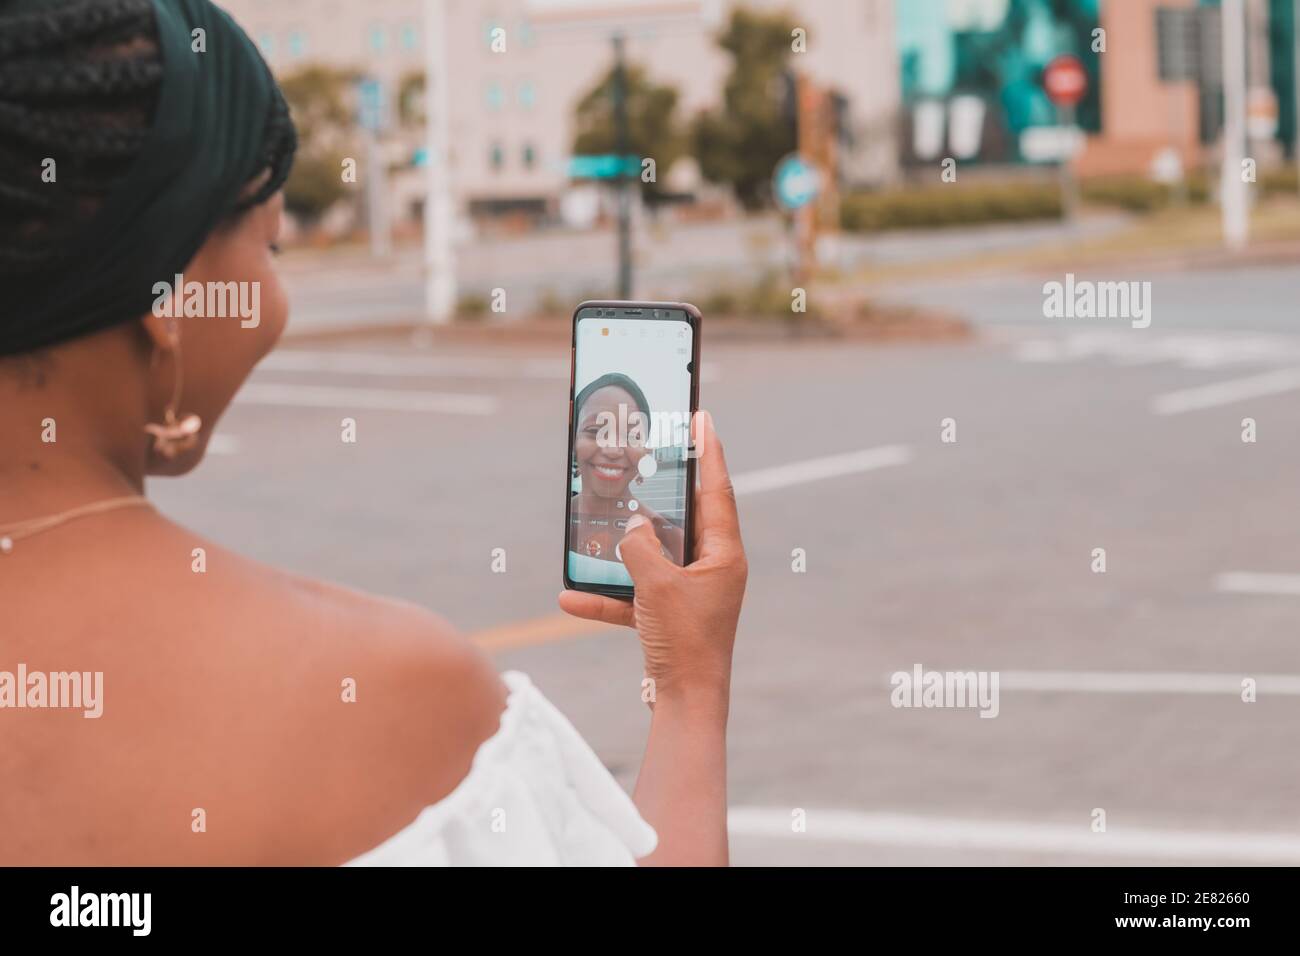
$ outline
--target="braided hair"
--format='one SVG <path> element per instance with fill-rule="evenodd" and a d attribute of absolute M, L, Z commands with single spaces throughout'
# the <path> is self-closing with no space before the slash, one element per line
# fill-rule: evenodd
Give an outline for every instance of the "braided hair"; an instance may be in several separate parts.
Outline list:
<path fill-rule="evenodd" d="M 152 0 L 0 0 L 0 276 L 16 277 L 46 269 L 63 260 L 72 242 L 126 176 L 148 140 L 164 74 Z M 261 159 L 272 174 L 258 193 L 241 202 L 231 196 L 233 214 L 264 202 L 284 184 L 296 145 L 296 135 L 283 100 L 277 97 L 265 121 Z M 54 183 L 42 181 L 47 157 L 57 163 Z"/>
<path fill-rule="evenodd" d="M 652 415 L 646 395 L 633 379 L 623 373 L 607 373 L 594 380 L 582 389 L 575 398 L 575 421 L 588 399 L 596 392 L 607 387 L 617 387 L 628 393 L 632 398 L 638 410 L 648 418 Z"/>

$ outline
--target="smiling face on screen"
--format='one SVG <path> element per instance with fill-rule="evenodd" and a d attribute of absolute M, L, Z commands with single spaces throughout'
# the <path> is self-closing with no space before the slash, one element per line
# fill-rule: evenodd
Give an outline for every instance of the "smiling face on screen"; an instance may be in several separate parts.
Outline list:
<path fill-rule="evenodd" d="M 625 498 L 630 482 L 638 475 L 638 464 L 645 454 L 644 435 L 630 423 L 627 427 L 626 442 L 619 442 L 619 421 L 634 422 L 639 410 L 633 397 L 624 388 L 608 386 L 592 393 L 580 409 L 575 447 L 575 455 L 584 493 L 590 493 L 602 498 Z M 620 417 L 620 405 L 624 411 Z"/>

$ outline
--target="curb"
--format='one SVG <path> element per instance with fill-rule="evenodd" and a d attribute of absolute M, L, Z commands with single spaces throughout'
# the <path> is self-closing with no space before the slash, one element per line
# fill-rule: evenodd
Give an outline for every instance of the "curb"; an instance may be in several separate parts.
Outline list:
<path fill-rule="evenodd" d="M 705 334 L 710 342 L 747 343 L 786 343 L 840 341 L 895 343 L 922 343 L 955 341 L 969 338 L 973 332 L 968 323 L 949 315 L 900 309 L 886 310 L 862 320 L 833 321 L 823 320 L 749 319 L 730 316 L 705 317 Z M 566 318 L 533 318 L 507 323 L 457 321 L 446 325 L 432 325 L 418 318 L 387 323 L 295 330 L 291 322 L 282 340 L 291 344 L 339 343 L 364 339 L 406 339 L 434 345 L 539 345 L 567 347 L 571 340 L 571 326 Z"/>

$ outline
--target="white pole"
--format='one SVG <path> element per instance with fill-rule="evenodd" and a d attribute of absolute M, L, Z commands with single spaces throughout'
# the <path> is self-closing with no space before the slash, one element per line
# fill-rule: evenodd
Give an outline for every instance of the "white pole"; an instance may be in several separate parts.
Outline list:
<path fill-rule="evenodd" d="M 1222 0 L 1223 31 L 1224 117 L 1224 149 L 1221 188 L 1224 239 L 1229 248 L 1239 249 L 1245 246 L 1249 237 L 1249 217 L 1247 187 L 1242 174 L 1245 157 L 1246 53 L 1244 0 Z"/>
<path fill-rule="evenodd" d="M 451 321 L 455 311 L 457 292 L 452 234 L 454 214 L 449 165 L 449 72 L 446 54 L 447 41 L 445 0 L 425 0 L 425 31 L 426 197 L 424 214 L 425 307 L 426 318 L 432 323 L 441 324 Z"/>

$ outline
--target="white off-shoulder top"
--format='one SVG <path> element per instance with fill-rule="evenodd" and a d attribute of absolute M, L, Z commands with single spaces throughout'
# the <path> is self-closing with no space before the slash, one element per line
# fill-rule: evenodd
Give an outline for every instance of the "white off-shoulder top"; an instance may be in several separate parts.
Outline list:
<path fill-rule="evenodd" d="M 479 747 L 467 776 L 445 799 L 424 809 L 415 821 L 376 848 L 345 864 L 349 866 L 474 866 L 631 865 L 654 850 L 658 837 L 573 725 L 519 672 L 502 675 L 510 694 L 497 732 Z"/>

